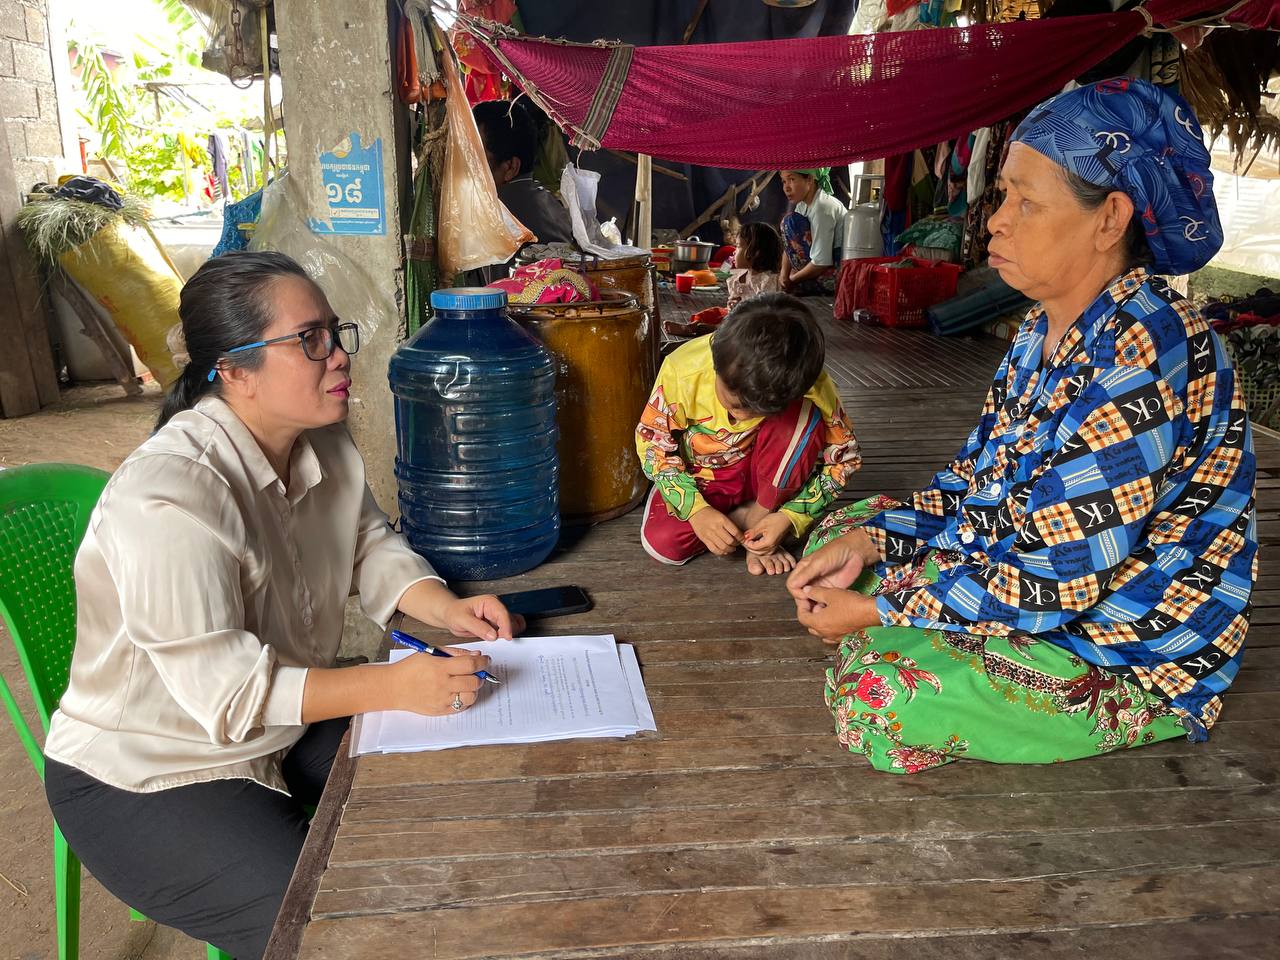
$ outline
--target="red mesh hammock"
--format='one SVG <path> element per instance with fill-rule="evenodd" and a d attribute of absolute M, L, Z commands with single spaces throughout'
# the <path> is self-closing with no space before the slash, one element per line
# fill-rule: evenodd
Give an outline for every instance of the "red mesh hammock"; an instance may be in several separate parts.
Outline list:
<path fill-rule="evenodd" d="M 740 169 L 808 168 L 886 157 L 969 133 L 1046 99 L 1068 82 L 1126 44 L 1149 26 L 1146 15 L 1132 12 L 908 32 L 703 45 L 638 47 L 620 44 L 579 44 L 505 34 L 493 25 L 471 20 L 465 24 L 516 82 L 581 145 L 631 151 L 679 162 Z M 1225 7 L 1223 0 L 1149 0 L 1145 7 L 1155 23 L 1172 23 Z M 1245 0 L 1223 15 L 1243 24 L 1265 26 L 1276 20 L 1279 4 L 1270 0 Z"/>

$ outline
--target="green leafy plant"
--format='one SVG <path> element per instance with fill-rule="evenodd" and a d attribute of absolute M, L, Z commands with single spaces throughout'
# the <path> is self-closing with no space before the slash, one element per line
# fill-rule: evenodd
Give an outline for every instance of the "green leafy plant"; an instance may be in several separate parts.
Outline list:
<path fill-rule="evenodd" d="M 83 119 L 98 132 L 101 138 L 100 151 L 105 158 L 124 160 L 130 148 L 132 104 L 128 93 L 115 79 L 105 61 L 101 46 L 72 42 L 68 44 L 76 56 L 75 64 L 78 69 L 88 105 L 88 112 L 81 111 Z"/>
<path fill-rule="evenodd" d="M 185 34 L 197 28 L 198 24 L 195 18 L 187 7 L 179 0 L 153 0 L 161 8 L 170 23 L 177 27 L 181 34 Z"/>
<path fill-rule="evenodd" d="M 176 200 L 184 200 L 183 180 L 186 174 L 186 167 L 182 160 L 185 152 L 191 167 L 201 168 L 210 164 L 206 149 L 179 134 L 155 133 L 138 140 L 135 149 L 131 151 L 126 160 L 129 168 L 128 186 L 130 191 L 146 197 L 161 197 Z"/>
<path fill-rule="evenodd" d="M 200 21 L 178 0 L 153 0 L 175 29 L 170 37 L 134 36 L 126 60 L 112 67 L 110 54 L 88 28 L 69 27 L 69 49 L 73 54 L 86 106 L 79 114 L 99 135 L 98 153 L 110 161 L 129 190 L 146 198 L 187 199 L 186 172 L 208 168 L 211 163 L 203 142 L 210 128 L 236 129 L 250 121 L 247 117 L 209 107 L 180 92 L 185 78 L 191 79 L 192 68 L 199 69 L 204 29 Z M 242 172 L 234 166 L 228 172 L 233 195 L 247 190 Z"/>

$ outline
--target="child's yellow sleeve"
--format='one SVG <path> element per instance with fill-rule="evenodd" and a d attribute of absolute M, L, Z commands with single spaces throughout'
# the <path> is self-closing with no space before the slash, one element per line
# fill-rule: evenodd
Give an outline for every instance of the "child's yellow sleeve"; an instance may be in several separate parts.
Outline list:
<path fill-rule="evenodd" d="M 686 407 L 678 379 L 670 376 L 668 364 L 664 362 L 636 429 L 636 446 L 644 473 L 655 485 L 664 500 L 679 519 L 686 520 L 707 505 L 688 471 L 674 434 L 687 428 Z"/>

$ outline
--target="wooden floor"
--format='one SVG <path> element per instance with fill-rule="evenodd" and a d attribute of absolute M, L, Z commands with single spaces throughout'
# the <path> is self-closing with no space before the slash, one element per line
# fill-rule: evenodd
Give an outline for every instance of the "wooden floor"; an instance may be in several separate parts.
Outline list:
<path fill-rule="evenodd" d="M 837 747 L 820 691 L 830 650 L 798 627 L 781 583 L 748 577 L 742 564 L 705 556 L 680 569 L 661 567 L 641 553 L 637 513 L 591 530 L 540 568 L 501 587 L 581 583 L 596 599 L 594 612 L 547 623 L 538 633 L 611 632 L 636 646 L 661 735 L 648 739 L 554 743 L 363 759 L 336 774 L 353 778 L 347 803 L 327 795 L 308 850 L 320 879 L 300 877 L 294 900 L 303 957 L 657 957 L 686 960 L 1066 957 L 1253 958 L 1273 956 L 1280 933 L 1280 578 L 1264 564 L 1243 670 L 1207 745 L 1169 742 L 1123 754 L 1049 767 L 995 766 L 967 760 L 909 778 L 881 774 Z M 990 340 L 939 340 L 917 333 L 849 327 L 830 332 L 829 361 L 867 455 L 848 494 L 907 493 L 950 457 L 971 425 L 1004 345 Z M 1261 538 L 1268 549 L 1278 536 L 1280 442 L 1258 437 Z M 325 817 L 341 821 L 328 852 Z"/>

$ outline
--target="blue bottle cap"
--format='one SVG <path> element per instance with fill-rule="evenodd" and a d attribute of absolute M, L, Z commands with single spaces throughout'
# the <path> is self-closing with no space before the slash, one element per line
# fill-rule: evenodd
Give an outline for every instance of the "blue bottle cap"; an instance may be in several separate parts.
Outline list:
<path fill-rule="evenodd" d="M 485 310 L 504 309 L 507 305 L 507 294 L 503 290 L 485 287 L 464 287 L 436 290 L 431 293 L 430 304 L 433 309 L 452 311 Z"/>

